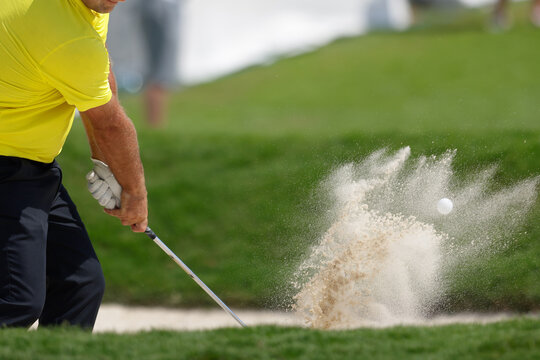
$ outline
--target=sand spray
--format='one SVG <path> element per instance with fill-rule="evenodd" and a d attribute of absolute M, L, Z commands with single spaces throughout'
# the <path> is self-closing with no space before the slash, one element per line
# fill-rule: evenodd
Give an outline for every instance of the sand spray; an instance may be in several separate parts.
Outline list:
<path fill-rule="evenodd" d="M 487 168 L 477 172 L 465 182 L 454 179 L 452 168 L 455 151 L 449 151 L 439 156 L 422 156 L 414 161 L 410 160 L 411 148 L 405 147 L 392 154 L 383 149 L 375 152 L 361 162 L 347 164 L 334 171 L 321 185 L 329 200 L 328 214 L 331 225 L 312 248 L 295 273 L 293 285 L 296 291 L 293 308 L 304 320 L 307 326 L 326 329 L 336 329 L 406 323 L 427 316 L 432 306 L 445 294 L 445 272 L 481 252 L 503 250 L 513 241 L 512 234 L 523 222 L 529 210 L 535 203 L 539 178 L 530 178 L 504 189 L 492 191 L 490 187 L 497 167 Z M 449 215 L 442 215 L 436 209 L 437 201 L 445 196 L 453 200 L 454 209 Z"/>

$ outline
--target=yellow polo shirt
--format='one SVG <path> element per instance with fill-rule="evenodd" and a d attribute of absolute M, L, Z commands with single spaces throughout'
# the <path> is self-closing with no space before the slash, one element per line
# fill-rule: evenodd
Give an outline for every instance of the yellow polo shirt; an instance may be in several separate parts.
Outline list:
<path fill-rule="evenodd" d="M 0 155 L 20 157 L 47 163 L 52 162 L 59 153 L 71 128 L 76 108 L 83 111 L 108 103 L 112 96 L 108 81 L 109 57 L 105 45 L 108 21 L 108 14 L 99 14 L 87 8 L 81 0 L 0 0 Z"/>

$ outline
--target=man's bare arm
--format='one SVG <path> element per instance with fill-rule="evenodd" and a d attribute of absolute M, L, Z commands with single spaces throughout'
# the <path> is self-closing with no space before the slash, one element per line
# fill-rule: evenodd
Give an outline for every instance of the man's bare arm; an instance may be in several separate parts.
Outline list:
<path fill-rule="evenodd" d="M 92 157 L 107 163 L 122 188 L 121 209 L 105 210 L 109 214 L 117 217 L 121 220 L 123 225 L 130 225 L 135 232 L 143 232 L 147 225 L 147 194 L 142 163 L 140 159 L 136 130 L 133 124 L 124 111 L 118 100 L 114 75 L 111 70 L 109 77 L 109 81 L 113 94 L 112 99 L 106 104 L 81 113 L 82 118 L 87 134 L 92 154 Z"/>

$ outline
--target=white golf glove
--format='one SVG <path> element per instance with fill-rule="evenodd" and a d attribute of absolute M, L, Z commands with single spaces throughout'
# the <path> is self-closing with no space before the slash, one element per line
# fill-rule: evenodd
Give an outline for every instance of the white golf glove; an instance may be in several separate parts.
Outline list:
<path fill-rule="evenodd" d="M 91 159 L 94 164 L 93 170 L 86 175 L 88 189 L 94 198 L 98 201 L 100 205 L 107 209 L 120 208 L 121 203 L 120 202 L 122 189 L 107 164 L 99 160 Z"/>

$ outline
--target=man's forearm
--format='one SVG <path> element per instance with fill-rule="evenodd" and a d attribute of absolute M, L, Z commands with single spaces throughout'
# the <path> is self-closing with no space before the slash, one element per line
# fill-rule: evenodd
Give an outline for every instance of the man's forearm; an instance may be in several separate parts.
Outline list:
<path fill-rule="evenodd" d="M 123 225 L 128 225 L 136 232 L 144 232 L 148 223 L 147 194 L 142 163 L 140 159 L 136 130 L 133 124 L 119 103 L 114 74 L 111 70 L 109 76 L 109 83 L 113 94 L 111 100 L 106 104 L 80 113 L 86 129 L 93 157 L 106 163 L 109 167 L 117 181 L 122 186 L 121 203 L 120 209 L 104 209 L 107 213 L 120 219 Z"/>
<path fill-rule="evenodd" d="M 105 162 L 104 156 L 103 155 L 97 145 L 95 140 L 93 128 L 87 115 L 83 113 L 80 113 L 81 117 L 87 136 L 91 152 L 91 156 L 93 159 L 97 159 L 102 161 Z"/>
<path fill-rule="evenodd" d="M 81 113 L 88 137 L 93 157 L 103 161 L 108 164 L 122 188 L 132 196 L 146 196 L 143 167 L 139 155 L 139 150 L 136 132 L 134 125 L 117 102 L 115 97 L 110 103 L 102 108 L 97 108 L 85 113 Z"/>

